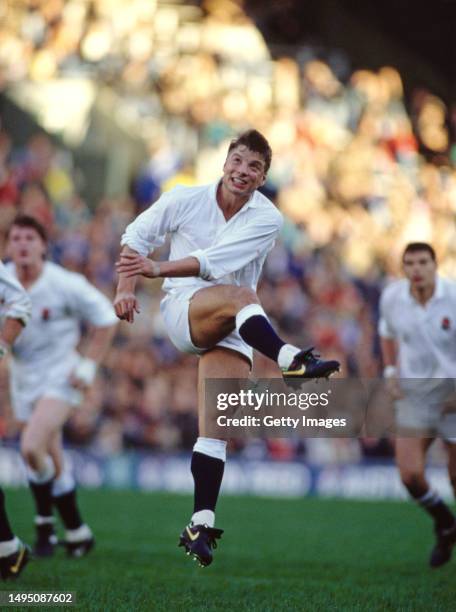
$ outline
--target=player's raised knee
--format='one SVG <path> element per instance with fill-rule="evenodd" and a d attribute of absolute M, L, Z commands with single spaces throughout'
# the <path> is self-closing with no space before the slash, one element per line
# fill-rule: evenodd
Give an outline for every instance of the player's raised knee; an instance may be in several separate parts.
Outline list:
<path fill-rule="evenodd" d="M 230 297 L 233 304 L 235 308 L 236 312 L 245 307 L 251 304 L 255 304 L 259 303 L 258 297 L 255 291 L 247 287 L 235 287 L 233 286 L 230 291 Z"/>
<path fill-rule="evenodd" d="M 43 450 L 40 446 L 37 441 L 26 439 L 21 442 L 21 446 L 20 450 L 23 457 L 26 462 L 31 468 L 36 469 L 37 465 L 39 464 L 39 460 L 43 453 Z"/>

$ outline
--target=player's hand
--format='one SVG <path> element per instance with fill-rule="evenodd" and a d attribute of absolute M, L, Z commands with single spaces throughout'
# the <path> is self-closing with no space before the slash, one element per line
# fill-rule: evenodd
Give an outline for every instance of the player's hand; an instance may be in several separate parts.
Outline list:
<path fill-rule="evenodd" d="M 140 275 L 150 278 L 155 278 L 159 276 L 160 272 L 160 267 L 158 263 L 148 258 L 136 253 L 130 253 L 126 252 L 120 254 L 120 259 L 116 263 L 116 270 L 118 274 L 121 274 L 125 277 L 130 277 Z"/>
<path fill-rule="evenodd" d="M 386 388 L 390 396 L 395 400 L 401 399 L 404 397 L 402 392 L 400 388 L 399 381 L 397 377 L 396 376 L 385 378 L 385 382 Z"/>
<path fill-rule="evenodd" d="M 139 306 L 135 295 L 131 292 L 117 292 L 114 302 L 114 307 L 117 317 L 122 320 L 126 320 L 129 324 L 134 322 L 134 314 L 140 312 Z"/>

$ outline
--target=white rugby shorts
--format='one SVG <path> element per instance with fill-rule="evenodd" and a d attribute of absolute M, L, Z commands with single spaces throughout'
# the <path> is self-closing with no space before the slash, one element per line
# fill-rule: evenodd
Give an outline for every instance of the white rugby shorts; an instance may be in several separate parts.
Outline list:
<path fill-rule="evenodd" d="M 13 411 L 16 419 L 26 423 L 30 418 L 37 401 L 43 398 L 56 398 L 62 400 L 69 405 L 75 407 L 81 404 L 83 397 L 82 393 L 70 385 L 69 378 L 77 363 L 81 357 L 77 353 L 72 355 L 66 360 L 44 369 L 38 367 L 34 370 L 23 373 L 12 373 L 10 377 L 10 392 Z"/>
<path fill-rule="evenodd" d="M 456 388 L 454 379 L 432 379 L 436 384 L 427 389 L 421 389 L 418 383 L 414 388 L 413 379 L 407 379 L 410 386 L 407 390 L 403 389 L 404 397 L 395 401 L 396 423 L 400 429 L 416 431 L 418 436 L 422 432 L 424 436 L 440 437 L 446 441 L 456 443 Z"/>
<path fill-rule="evenodd" d="M 193 296 L 201 287 L 183 289 L 166 295 L 161 302 L 160 309 L 166 326 L 167 332 L 173 344 L 182 352 L 200 355 L 215 347 L 210 346 L 203 349 L 195 346 L 192 341 L 190 333 L 189 317 L 188 316 L 190 302 Z M 248 358 L 252 365 L 253 359 L 253 349 L 242 339 L 237 330 L 235 330 L 215 345 L 217 346 L 227 348 L 237 352 Z"/>

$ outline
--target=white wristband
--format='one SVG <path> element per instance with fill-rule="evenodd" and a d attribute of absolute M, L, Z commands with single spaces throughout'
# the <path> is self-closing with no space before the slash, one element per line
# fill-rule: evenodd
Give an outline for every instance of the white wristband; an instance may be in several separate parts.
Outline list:
<path fill-rule="evenodd" d="M 2 340 L 0 340 L 0 361 L 9 354 L 9 347 L 7 343 Z"/>
<path fill-rule="evenodd" d="M 397 376 L 397 370 L 396 366 L 392 365 L 389 365 L 384 368 L 383 375 L 384 378 L 393 378 Z"/>
<path fill-rule="evenodd" d="M 83 383 L 88 386 L 93 383 L 97 372 L 97 363 L 93 360 L 83 356 L 74 370 L 73 375 L 74 377 Z"/>

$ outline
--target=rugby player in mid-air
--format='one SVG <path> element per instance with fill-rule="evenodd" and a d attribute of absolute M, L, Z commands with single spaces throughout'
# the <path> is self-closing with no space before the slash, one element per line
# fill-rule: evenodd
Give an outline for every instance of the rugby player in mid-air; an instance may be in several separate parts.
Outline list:
<path fill-rule="evenodd" d="M 21 436 L 21 452 L 27 467 L 29 483 L 36 507 L 35 523 L 37 534 L 34 552 L 37 556 L 51 556 L 57 541 L 54 528 L 53 505 L 57 508 L 65 527 L 64 544 L 70 556 L 80 557 L 90 550 L 94 542 L 91 530 L 82 520 L 76 499 L 75 481 L 71 471 L 64 459 L 61 439 L 63 426 L 82 399 L 84 391 L 94 382 L 98 365 L 110 346 L 115 329 L 116 319 L 114 311 L 108 299 L 82 276 L 45 260 L 47 241 L 44 227 L 32 217 L 20 216 L 15 219 L 8 232 L 7 251 L 12 261 L 6 265 L 25 288 L 32 302 L 32 316 L 26 328 L 13 346 L 10 377 L 12 403 L 16 418 L 23 424 Z M 84 357 L 76 351 L 81 337 L 80 323 L 90 324 Z"/>
<path fill-rule="evenodd" d="M 7 271 L 4 265 L 0 261 L 0 316 L 1 320 L 0 335 L 0 362 L 7 356 L 13 343 L 29 320 L 31 312 L 31 302 L 22 286 Z M 16 537 L 12 531 L 5 507 L 5 497 L 3 491 L 0 487 L 0 574 L 2 579 L 17 578 L 23 570 L 29 559 L 29 548 Z"/>
<path fill-rule="evenodd" d="M 453 489 L 456 494 L 456 412 L 450 401 L 454 393 L 454 380 L 456 376 L 456 283 L 438 276 L 435 252 L 429 243 L 409 243 L 404 252 L 402 262 L 405 279 L 399 280 L 386 287 L 381 296 L 379 330 L 384 366 L 384 374 L 391 394 L 395 400 L 398 436 L 395 441 L 395 457 L 402 481 L 411 496 L 433 519 L 436 539 L 429 561 L 431 567 L 435 568 L 449 562 L 456 540 L 456 519 L 448 506 L 430 486 L 425 475 L 426 453 L 435 438 L 441 437 L 444 441 L 448 457 L 448 472 Z"/>
<path fill-rule="evenodd" d="M 263 264 L 277 237 L 282 225 L 282 216 L 273 204 L 257 190 L 265 183 L 271 160 L 271 149 L 266 139 L 257 130 L 248 130 L 230 144 L 221 179 L 214 184 L 197 187 L 177 187 L 162 195 L 160 199 L 128 226 L 122 239 L 123 246 L 117 268 L 119 279 L 115 304 L 117 316 L 131 323 L 138 308 L 135 292 L 135 285 L 138 274 L 150 278 L 165 277 L 163 287 L 167 295 L 160 305 L 170 338 L 179 350 L 199 355 L 199 436 L 193 450 L 191 469 L 195 482 L 194 510 L 190 523 L 181 534 L 180 544 L 204 566 L 212 562 L 212 550 L 223 531 L 214 528 L 216 504 L 222 480 L 226 455 L 226 440 L 208 437 L 210 417 L 214 418 L 213 406 L 204 411 L 204 380 L 212 378 L 247 379 L 251 368 L 253 348 L 276 362 L 286 378 L 308 378 L 327 377 L 339 369 L 339 362 L 319 360 L 310 349 L 302 350 L 285 342 L 276 334 L 259 302 L 256 289 Z M 162 244 L 169 233 L 171 240 L 169 262 L 158 262 L 147 258 L 152 249 Z"/>

